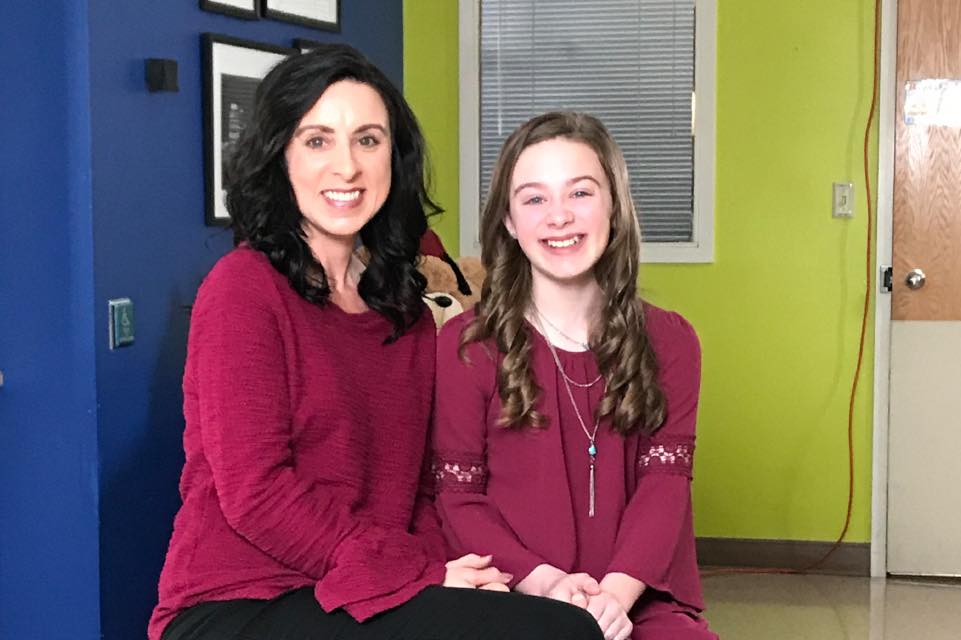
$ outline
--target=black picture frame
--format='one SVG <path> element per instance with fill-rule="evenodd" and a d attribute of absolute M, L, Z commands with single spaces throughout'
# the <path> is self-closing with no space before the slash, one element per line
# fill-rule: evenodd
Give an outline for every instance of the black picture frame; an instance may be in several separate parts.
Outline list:
<path fill-rule="evenodd" d="M 210 12 L 223 14 L 248 20 L 258 20 L 260 16 L 259 7 L 260 0 L 199 0 L 199 5 L 200 9 Z"/>
<path fill-rule="evenodd" d="M 320 30 L 340 33 L 341 0 L 261 0 L 261 12 L 264 17 L 309 27 Z M 317 8 L 313 11 L 302 8 L 306 5 L 312 5 Z M 329 5 L 333 5 L 332 9 Z"/>
<path fill-rule="evenodd" d="M 273 66 L 289 56 L 300 54 L 297 49 L 251 41 L 213 33 L 204 33 L 201 37 L 204 78 L 203 96 L 204 122 L 205 221 L 208 226 L 225 226 L 231 221 L 224 201 L 223 179 L 224 165 L 230 153 L 230 145 L 235 143 L 249 120 L 252 110 L 254 93 L 261 80 Z"/>

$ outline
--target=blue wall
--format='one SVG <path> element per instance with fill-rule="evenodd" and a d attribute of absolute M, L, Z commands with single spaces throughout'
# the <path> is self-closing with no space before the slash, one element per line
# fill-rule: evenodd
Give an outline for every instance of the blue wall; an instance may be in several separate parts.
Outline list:
<path fill-rule="evenodd" d="M 31 67 L 24 92 L 4 88 L 0 108 L 4 147 L 0 204 L 7 230 L 14 226 L 0 253 L 0 366 L 8 375 L 7 387 L 0 390 L 0 445 L 13 459 L 3 461 L 0 512 L 0 638 L 142 639 L 177 506 L 183 423 L 180 388 L 190 303 L 204 274 L 231 245 L 228 233 L 204 226 L 202 75 L 200 33 L 207 31 L 290 47 L 292 38 L 350 42 L 366 53 L 402 87 L 402 8 L 400 0 L 341 0 L 342 34 L 333 34 L 273 21 L 246 21 L 199 11 L 196 0 L 160 3 L 152 0 L 55 0 L 52 7 L 6 8 L 2 22 L 5 78 Z M 107 344 L 107 299 L 130 296 L 136 311 L 136 344 L 111 352 Z M 143 59 L 150 57 L 175 58 L 179 64 L 180 93 L 147 93 L 143 83 Z M 12 300 L 33 305 L 26 317 L 20 311 L 14 324 Z M 70 604 L 67 615 L 49 610 L 52 602 Z M 18 392 L 20 377 L 36 381 L 29 390 Z M 22 631 L 33 624 L 48 625 L 49 631 Z M 12 144 L 30 153 L 7 154 Z M 35 575 L 41 545 L 45 556 Z"/>
<path fill-rule="evenodd" d="M 0 243 L 0 367 L 7 378 L 0 394 L 0 638 L 91 639 L 99 637 L 97 435 L 94 356 L 94 313 L 89 108 L 86 0 L 43 0 L 35 3 L 5 3 L 0 24 L 0 200 L 3 237 Z"/>

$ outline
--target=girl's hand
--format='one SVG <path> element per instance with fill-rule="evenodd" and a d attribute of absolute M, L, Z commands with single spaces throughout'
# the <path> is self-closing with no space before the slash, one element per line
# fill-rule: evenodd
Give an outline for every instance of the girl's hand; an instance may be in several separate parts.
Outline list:
<path fill-rule="evenodd" d="M 630 637 L 633 626 L 625 610 L 614 596 L 606 591 L 590 597 L 587 608 L 597 622 L 606 640 L 625 640 Z"/>
<path fill-rule="evenodd" d="M 590 598 L 600 594 L 601 590 L 597 581 L 586 573 L 577 573 L 573 574 L 565 574 L 547 588 L 546 597 L 572 604 L 583 608 L 587 608 Z"/>
<path fill-rule="evenodd" d="M 551 598 L 586 608 L 589 596 L 599 594 L 601 590 L 596 580 L 585 573 L 569 574 L 548 564 L 540 564 L 533 571 L 516 585 L 515 589 L 522 593 Z"/>

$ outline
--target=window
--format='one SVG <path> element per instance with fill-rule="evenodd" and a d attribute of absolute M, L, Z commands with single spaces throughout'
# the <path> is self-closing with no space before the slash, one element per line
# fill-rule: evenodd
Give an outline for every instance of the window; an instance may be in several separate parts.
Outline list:
<path fill-rule="evenodd" d="M 600 118 L 615 136 L 627 159 L 635 202 L 639 208 L 644 244 L 642 258 L 648 262 L 710 262 L 713 258 L 713 92 L 715 0 L 594 0 L 588 5 L 581 0 L 460 0 L 461 141 L 461 254 L 478 253 L 478 216 L 493 164 L 504 140 L 515 127 L 532 116 L 551 109 L 570 109 L 590 112 Z"/>

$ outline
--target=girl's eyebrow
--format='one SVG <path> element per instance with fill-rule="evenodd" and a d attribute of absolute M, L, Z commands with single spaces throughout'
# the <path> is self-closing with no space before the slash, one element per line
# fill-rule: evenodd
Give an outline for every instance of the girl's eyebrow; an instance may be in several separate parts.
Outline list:
<path fill-rule="evenodd" d="M 566 181 L 565 186 L 570 186 L 584 180 L 589 180 L 595 183 L 599 187 L 601 186 L 598 180 L 593 176 L 585 174 L 584 175 L 572 178 Z M 529 182 L 518 185 L 513 191 L 513 195 L 515 195 L 524 188 L 533 187 L 539 187 L 543 188 L 545 184 L 538 182 Z"/>

